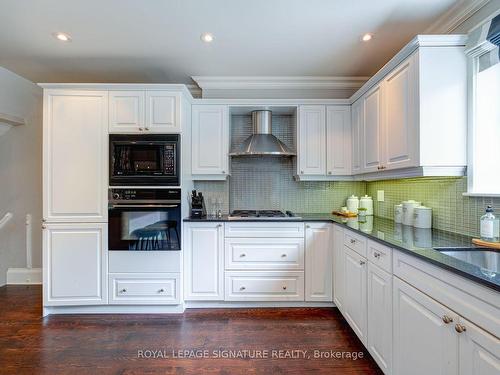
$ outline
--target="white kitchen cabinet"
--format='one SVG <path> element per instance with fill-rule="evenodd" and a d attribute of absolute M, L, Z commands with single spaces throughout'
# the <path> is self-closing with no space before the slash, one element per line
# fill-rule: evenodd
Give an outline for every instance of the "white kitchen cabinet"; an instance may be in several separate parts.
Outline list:
<path fill-rule="evenodd" d="M 331 223 L 306 223 L 305 240 L 305 260 L 306 264 L 305 271 L 306 276 L 305 289 L 305 301 L 319 301 L 332 302 L 333 298 L 332 278 L 333 258 L 331 232 Z"/>
<path fill-rule="evenodd" d="M 415 55 L 402 62 L 399 66 L 386 76 L 382 83 L 384 92 L 383 110 L 384 116 L 383 143 L 385 160 L 383 161 L 383 165 L 387 170 L 394 169 L 418 166 L 418 145 L 417 109 L 418 84 L 415 63 Z"/>
<path fill-rule="evenodd" d="M 102 223 L 94 224 L 89 223 L 79 224 L 61 224 L 45 224 L 43 230 L 43 273 L 44 285 L 43 294 L 44 306 L 85 305 L 98 305 L 107 304 L 107 224 Z"/>
<path fill-rule="evenodd" d="M 185 300 L 224 300 L 224 236 L 223 223 L 217 222 L 187 222 L 184 226 L 184 296 Z"/>
<path fill-rule="evenodd" d="M 129 91 L 113 90 L 109 92 L 109 133 L 181 133 L 181 94 L 173 91 L 157 90 L 141 90 Z"/>
<path fill-rule="evenodd" d="M 367 270 L 366 259 L 348 247 L 344 245 L 344 284 L 345 288 L 344 303 L 344 316 L 362 343 L 367 346 Z"/>
<path fill-rule="evenodd" d="M 229 171 L 229 120 L 228 107 L 223 105 L 192 105 L 192 169 L 193 179 L 199 179 L 226 178 Z"/>
<path fill-rule="evenodd" d="M 392 373 L 392 279 L 392 275 L 373 264 L 369 260 L 367 274 L 367 290 L 368 332 L 367 349 L 382 370 L 387 375 Z"/>
<path fill-rule="evenodd" d="M 431 298 L 394 276 L 393 303 L 393 374 L 415 375 L 426 374 L 449 375 L 458 373 L 458 341 L 454 326 L 458 318 L 455 313 Z"/>
<path fill-rule="evenodd" d="M 133 133 L 144 129 L 145 123 L 145 92 L 140 90 L 136 91 L 109 91 L 109 133 Z"/>
<path fill-rule="evenodd" d="M 146 106 L 145 111 L 145 130 L 154 133 L 181 133 L 181 95 L 177 92 L 157 90 L 159 91 L 146 91 L 145 98 L 145 102 Z"/>
<path fill-rule="evenodd" d="M 459 375 L 477 374 L 484 375 L 496 375 L 500 374 L 500 340 L 487 332 L 483 330 L 461 316 L 458 322 L 459 326 L 454 328 L 459 330 L 466 329 L 462 332 L 457 334 L 459 338 Z"/>
<path fill-rule="evenodd" d="M 310 106 L 300 106 L 299 111 L 298 136 L 298 172 L 299 176 L 304 175 L 325 175 L 326 171 L 326 106 L 312 105 Z"/>
<path fill-rule="evenodd" d="M 351 174 L 351 113 L 350 106 L 326 106 L 326 112 L 326 171 L 327 175 L 342 175 L 347 176 Z"/>
<path fill-rule="evenodd" d="M 43 153 L 43 219 L 47 222 L 105 222 L 107 218 L 108 156 L 107 124 L 108 120 L 108 93 L 104 91 L 44 90 Z"/>
<path fill-rule="evenodd" d="M 362 167 L 363 173 L 374 172 L 380 169 L 383 161 L 383 146 L 382 141 L 383 137 L 382 90 L 382 85 L 379 84 L 367 92 L 362 99 L 364 112 L 363 116 L 364 120 L 362 130 L 362 142 L 363 152 Z"/>
<path fill-rule="evenodd" d="M 333 300 L 336 305 L 342 313 L 344 309 L 345 281 L 344 269 L 345 265 L 344 256 L 344 232 L 342 228 L 337 225 L 333 225 Z"/>
<path fill-rule="evenodd" d="M 351 113 L 352 113 L 351 120 L 351 143 L 352 147 L 351 158 L 351 172 L 353 175 L 358 174 L 362 172 L 362 165 L 363 151 L 361 142 L 364 117 L 363 100 L 360 99 L 352 104 Z"/>

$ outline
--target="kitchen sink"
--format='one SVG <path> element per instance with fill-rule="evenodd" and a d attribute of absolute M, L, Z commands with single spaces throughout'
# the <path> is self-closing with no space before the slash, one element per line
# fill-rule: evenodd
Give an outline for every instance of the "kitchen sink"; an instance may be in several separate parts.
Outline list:
<path fill-rule="evenodd" d="M 444 254 L 462 261 L 479 267 L 483 273 L 489 277 L 494 277 L 500 273 L 500 251 L 488 248 L 466 247 L 439 247 L 434 249 Z"/>

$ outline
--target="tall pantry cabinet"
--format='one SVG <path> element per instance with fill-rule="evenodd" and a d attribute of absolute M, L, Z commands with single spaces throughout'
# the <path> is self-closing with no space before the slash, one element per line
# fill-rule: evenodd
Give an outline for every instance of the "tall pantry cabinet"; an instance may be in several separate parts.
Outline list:
<path fill-rule="evenodd" d="M 101 91 L 44 89 L 43 139 L 43 267 L 44 289 L 43 294 L 44 306 L 77 305 L 95 305 L 107 303 L 107 240 L 108 132 L 108 91 Z"/>

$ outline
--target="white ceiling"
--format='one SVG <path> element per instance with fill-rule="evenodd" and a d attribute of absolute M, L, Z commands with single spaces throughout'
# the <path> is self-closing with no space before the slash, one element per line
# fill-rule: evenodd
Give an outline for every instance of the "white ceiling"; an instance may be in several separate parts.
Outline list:
<path fill-rule="evenodd" d="M 190 76 L 368 76 L 373 74 L 416 34 L 424 32 L 436 19 L 460 1 L 450 0 L 209 0 L 0 0 L 0 65 L 35 82 L 118 82 L 191 83 Z M 53 38 L 51 33 L 62 30 L 73 37 L 72 43 L 62 43 Z M 207 31 L 212 32 L 216 38 L 212 45 L 200 42 L 200 34 Z M 366 32 L 373 32 L 376 36 L 370 43 L 361 43 L 359 37 Z"/>

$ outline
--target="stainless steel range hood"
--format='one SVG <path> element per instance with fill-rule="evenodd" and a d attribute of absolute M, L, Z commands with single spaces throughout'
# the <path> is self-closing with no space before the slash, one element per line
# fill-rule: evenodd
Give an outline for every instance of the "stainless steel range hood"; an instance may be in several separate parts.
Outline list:
<path fill-rule="evenodd" d="M 252 118 L 253 134 L 249 137 L 239 146 L 235 148 L 230 152 L 229 156 L 255 156 L 259 155 L 278 156 L 294 156 L 295 154 L 292 150 L 276 137 L 272 133 L 272 112 L 269 110 L 259 110 L 251 112 Z"/>

